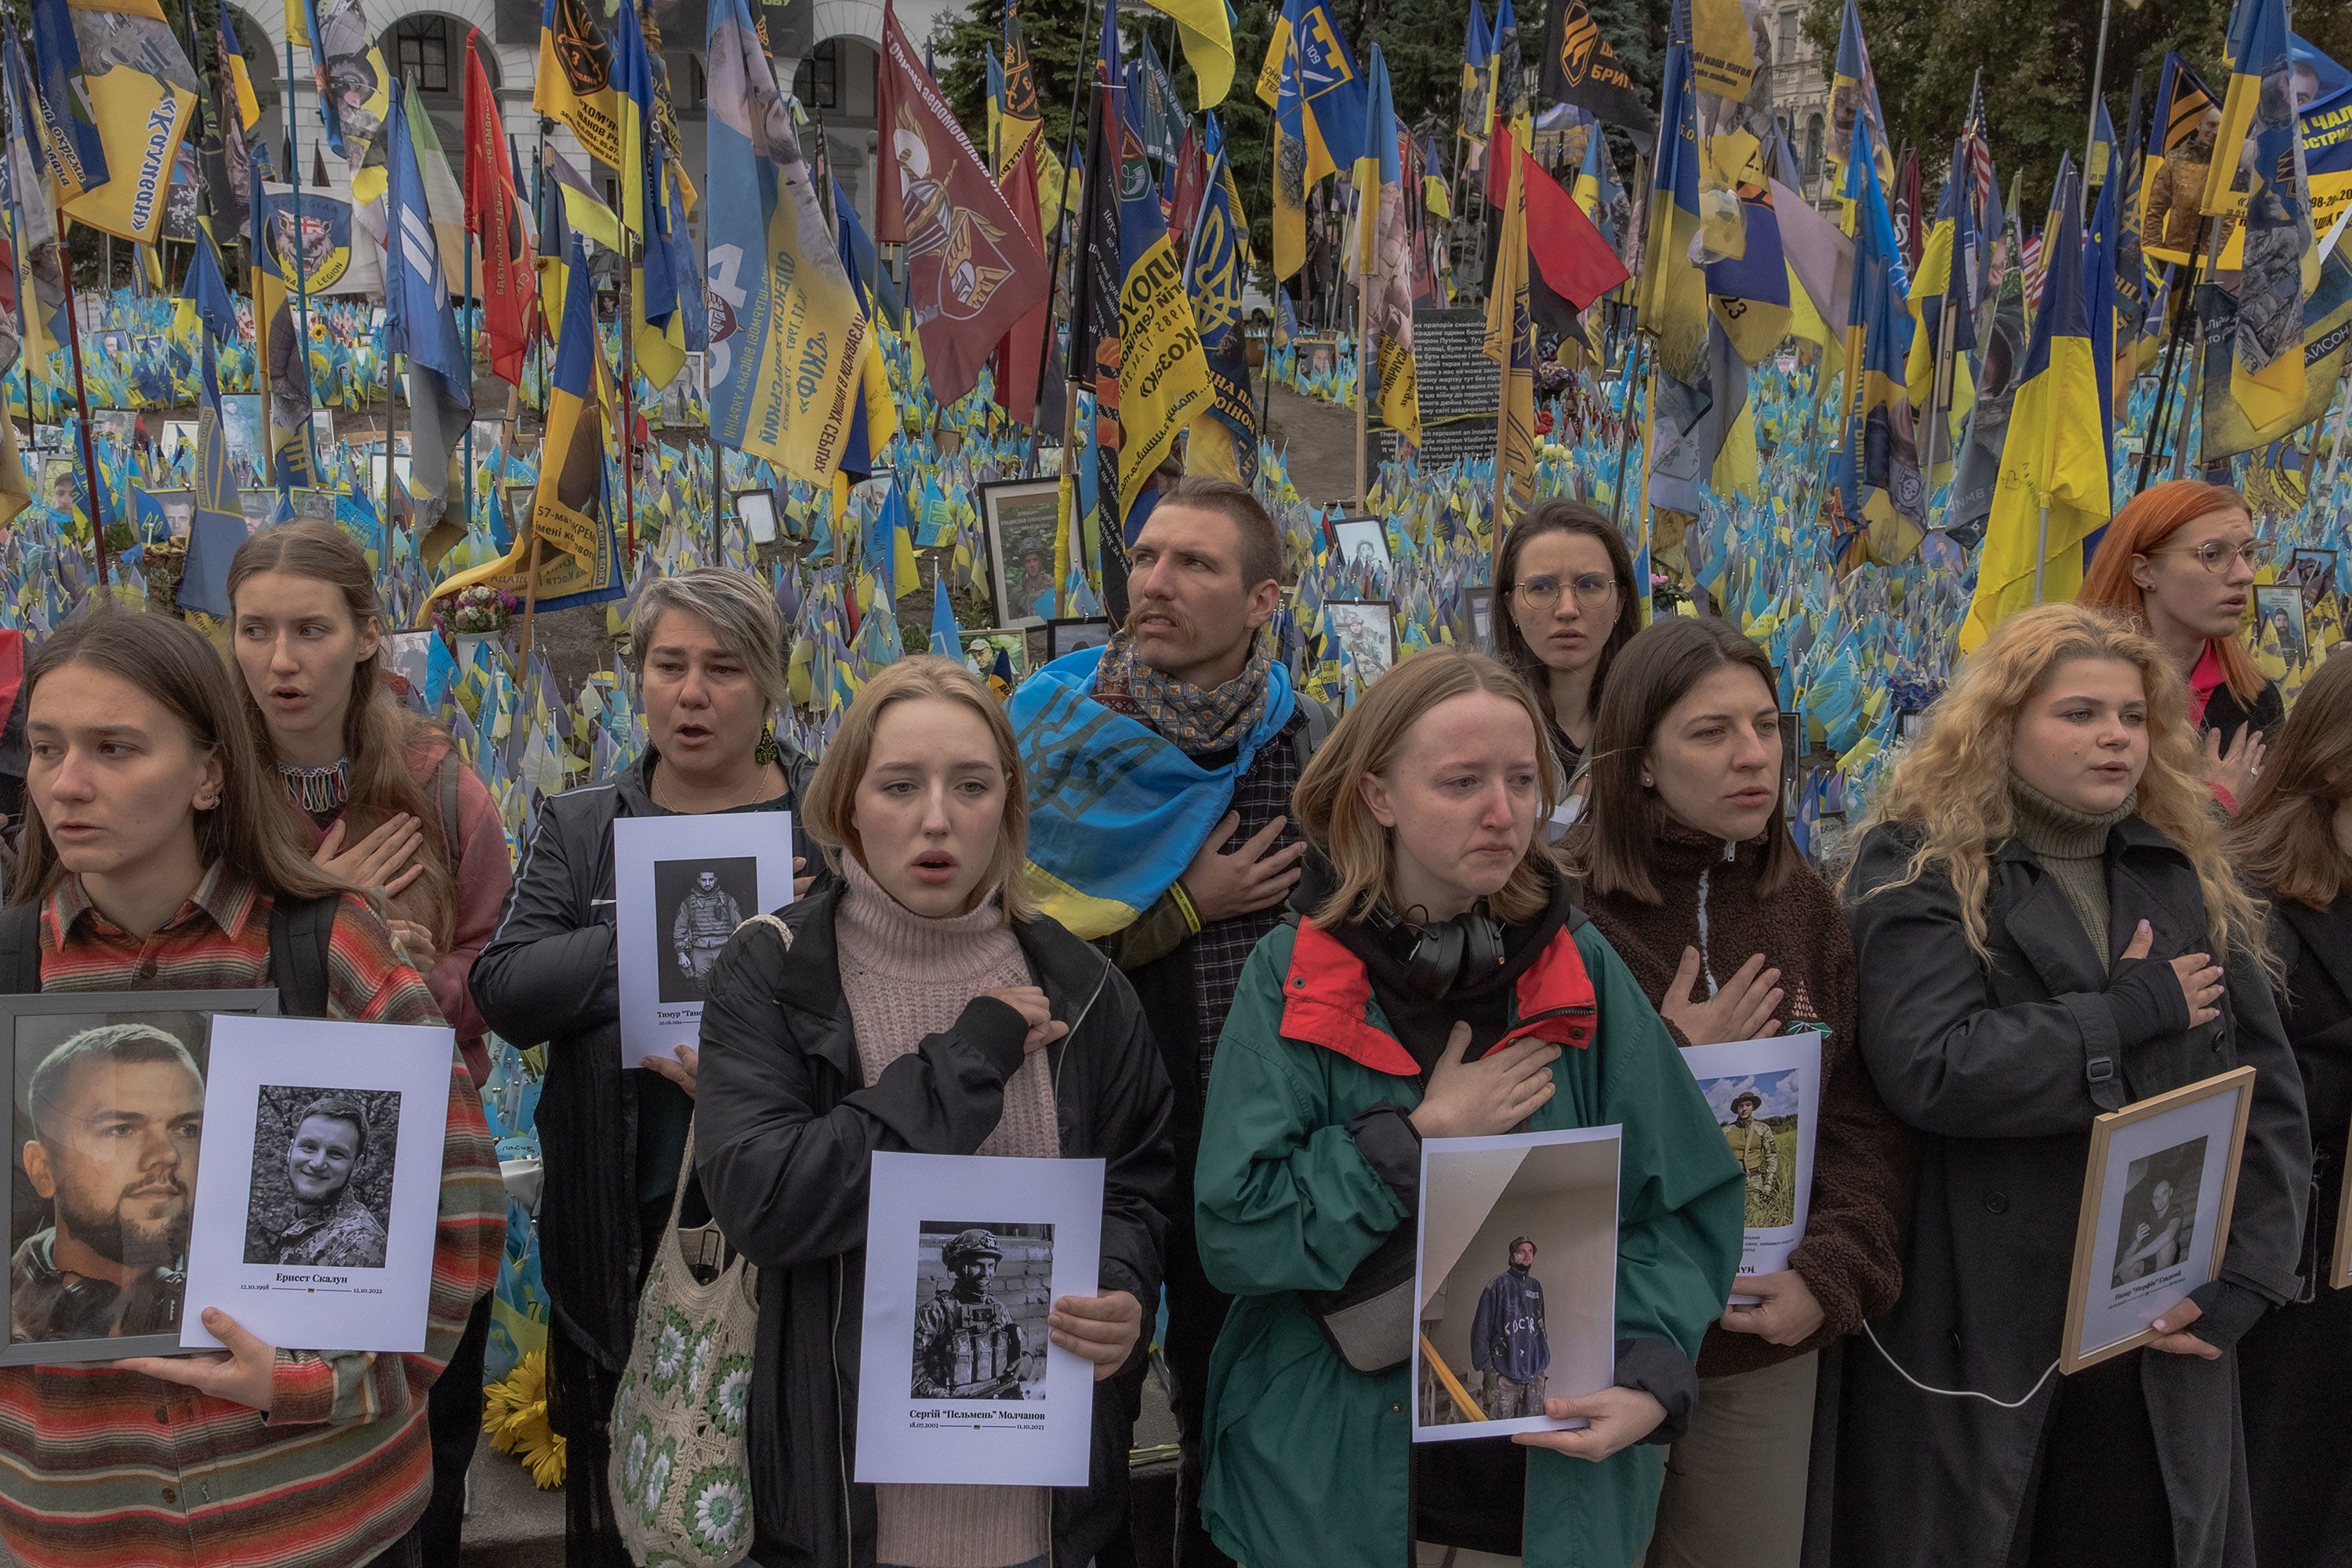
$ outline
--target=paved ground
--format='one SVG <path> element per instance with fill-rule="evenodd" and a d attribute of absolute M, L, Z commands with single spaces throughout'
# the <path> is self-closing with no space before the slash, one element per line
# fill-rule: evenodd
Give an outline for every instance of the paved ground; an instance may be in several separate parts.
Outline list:
<path fill-rule="evenodd" d="M 1278 384 L 1273 389 L 1265 438 L 1285 453 L 1291 479 L 1304 499 L 1318 504 L 1352 504 L 1355 497 L 1354 461 L 1355 416 L 1352 410 L 1305 397 Z"/>

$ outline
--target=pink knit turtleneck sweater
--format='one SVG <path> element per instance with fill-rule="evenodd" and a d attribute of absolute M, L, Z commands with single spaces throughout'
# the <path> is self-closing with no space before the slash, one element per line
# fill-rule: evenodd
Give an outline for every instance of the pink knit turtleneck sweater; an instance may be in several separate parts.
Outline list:
<path fill-rule="evenodd" d="M 936 919 L 914 914 L 879 886 L 852 853 L 842 857 L 846 889 L 835 916 L 838 966 L 865 1081 L 871 1084 L 894 1060 L 917 1049 L 924 1037 L 950 1027 L 971 998 L 986 990 L 1035 984 L 995 895 L 967 914 Z M 878 1562 L 912 1568 L 1005 1568 L 1042 1556 L 1050 1546 L 1050 1501 L 1046 1489 L 941 1485 L 877 1486 Z M 1053 1158 L 1060 1150 L 1047 1056 L 1029 1054 L 1005 1087 L 1002 1119 L 977 1151 L 982 1155 Z"/>

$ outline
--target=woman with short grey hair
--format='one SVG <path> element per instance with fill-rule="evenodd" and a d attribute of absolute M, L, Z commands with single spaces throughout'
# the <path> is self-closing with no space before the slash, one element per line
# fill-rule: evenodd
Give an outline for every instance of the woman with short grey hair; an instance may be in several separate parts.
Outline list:
<path fill-rule="evenodd" d="M 646 742 L 643 757 L 623 774 L 550 798 L 539 809 L 500 924 L 472 971 L 473 994 L 489 1026 L 520 1047 L 547 1042 L 547 1068 L 538 1115 L 546 1172 L 539 1219 L 545 1284 L 554 1309 L 550 1337 L 551 1420 L 567 1441 L 567 1562 L 625 1562 L 606 1480 L 610 1415 L 646 1274 L 669 1216 L 693 1110 L 697 1056 L 689 1047 L 624 1072 L 619 1042 L 613 825 L 621 816 L 791 811 L 796 856 L 809 856 L 800 822 L 810 763 L 774 724 L 789 709 L 785 628 L 769 591 L 748 574 L 715 567 L 653 580 L 638 595 L 627 621 L 630 665 L 638 674 Z M 694 929 L 687 940 L 725 942 L 728 931 Z"/>

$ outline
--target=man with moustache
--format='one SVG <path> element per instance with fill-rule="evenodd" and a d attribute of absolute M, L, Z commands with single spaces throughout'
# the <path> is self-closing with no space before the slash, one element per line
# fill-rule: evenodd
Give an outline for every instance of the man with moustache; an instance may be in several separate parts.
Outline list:
<path fill-rule="evenodd" d="M 36 1194 L 52 1205 L 52 1224 L 23 1240 L 11 1258 L 10 1338 L 15 1342 L 67 1341 L 173 1331 L 179 1325 L 205 1091 L 201 1073 L 181 1041 L 149 1024 L 119 1024 L 81 1031 L 57 1047 L 33 1072 L 27 1098 L 37 1133 L 21 1149 L 21 1165 Z"/>
<path fill-rule="evenodd" d="M 1287 808 L 1310 746 L 1329 730 L 1328 715 L 1295 690 L 1265 631 L 1280 602 L 1283 543 L 1274 521 L 1249 488 L 1225 480 L 1187 476 L 1164 485 L 1129 550 L 1129 616 L 1105 647 L 1072 653 L 1045 668 L 1013 700 L 1031 795 L 1030 858 L 1039 869 L 1086 892 L 1085 879 L 1066 847 L 1082 841 L 1105 788 L 1122 788 L 1117 830 L 1128 837 L 1098 852 L 1129 866 L 1149 862 L 1181 871 L 1136 902 L 1140 913 L 1112 931 L 1090 931 L 1129 977 L 1153 1024 L 1174 1090 L 1177 1187 L 1169 1199 L 1167 1361 L 1183 1451 L 1177 1562 L 1184 1568 L 1226 1563 L 1199 1521 L 1202 1407 L 1211 1354 L 1230 1301 L 1205 1279 L 1192 1232 L 1191 1173 L 1199 1146 L 1209 1068 L 1244 963 L 1260 938 L 1279 922 L 1306 851 Z M 1165 799 L 1137 800 L 1145 776 L 1166 785 Z M 1130 719 L 1166 744 L 1156 748 L 1117 719 Z M 1155 834 L 1171 817 L 1185 828 Z"/>

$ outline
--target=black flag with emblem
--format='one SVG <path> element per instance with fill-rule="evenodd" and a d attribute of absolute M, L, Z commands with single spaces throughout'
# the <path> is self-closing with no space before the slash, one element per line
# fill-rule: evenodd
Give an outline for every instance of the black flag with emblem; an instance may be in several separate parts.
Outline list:
<path fill-rule="evenodd" d="M 1604 122 L 1619 126 L 1640 139 L 1655 136 L 1655 118 L 1643 95 L 1601 30 L 1587 0 L 1549 0 L 1547 36 L 1549 46 L 1543 63 L 1540 89 L 1546 97 L 1586 110 Z"/>

